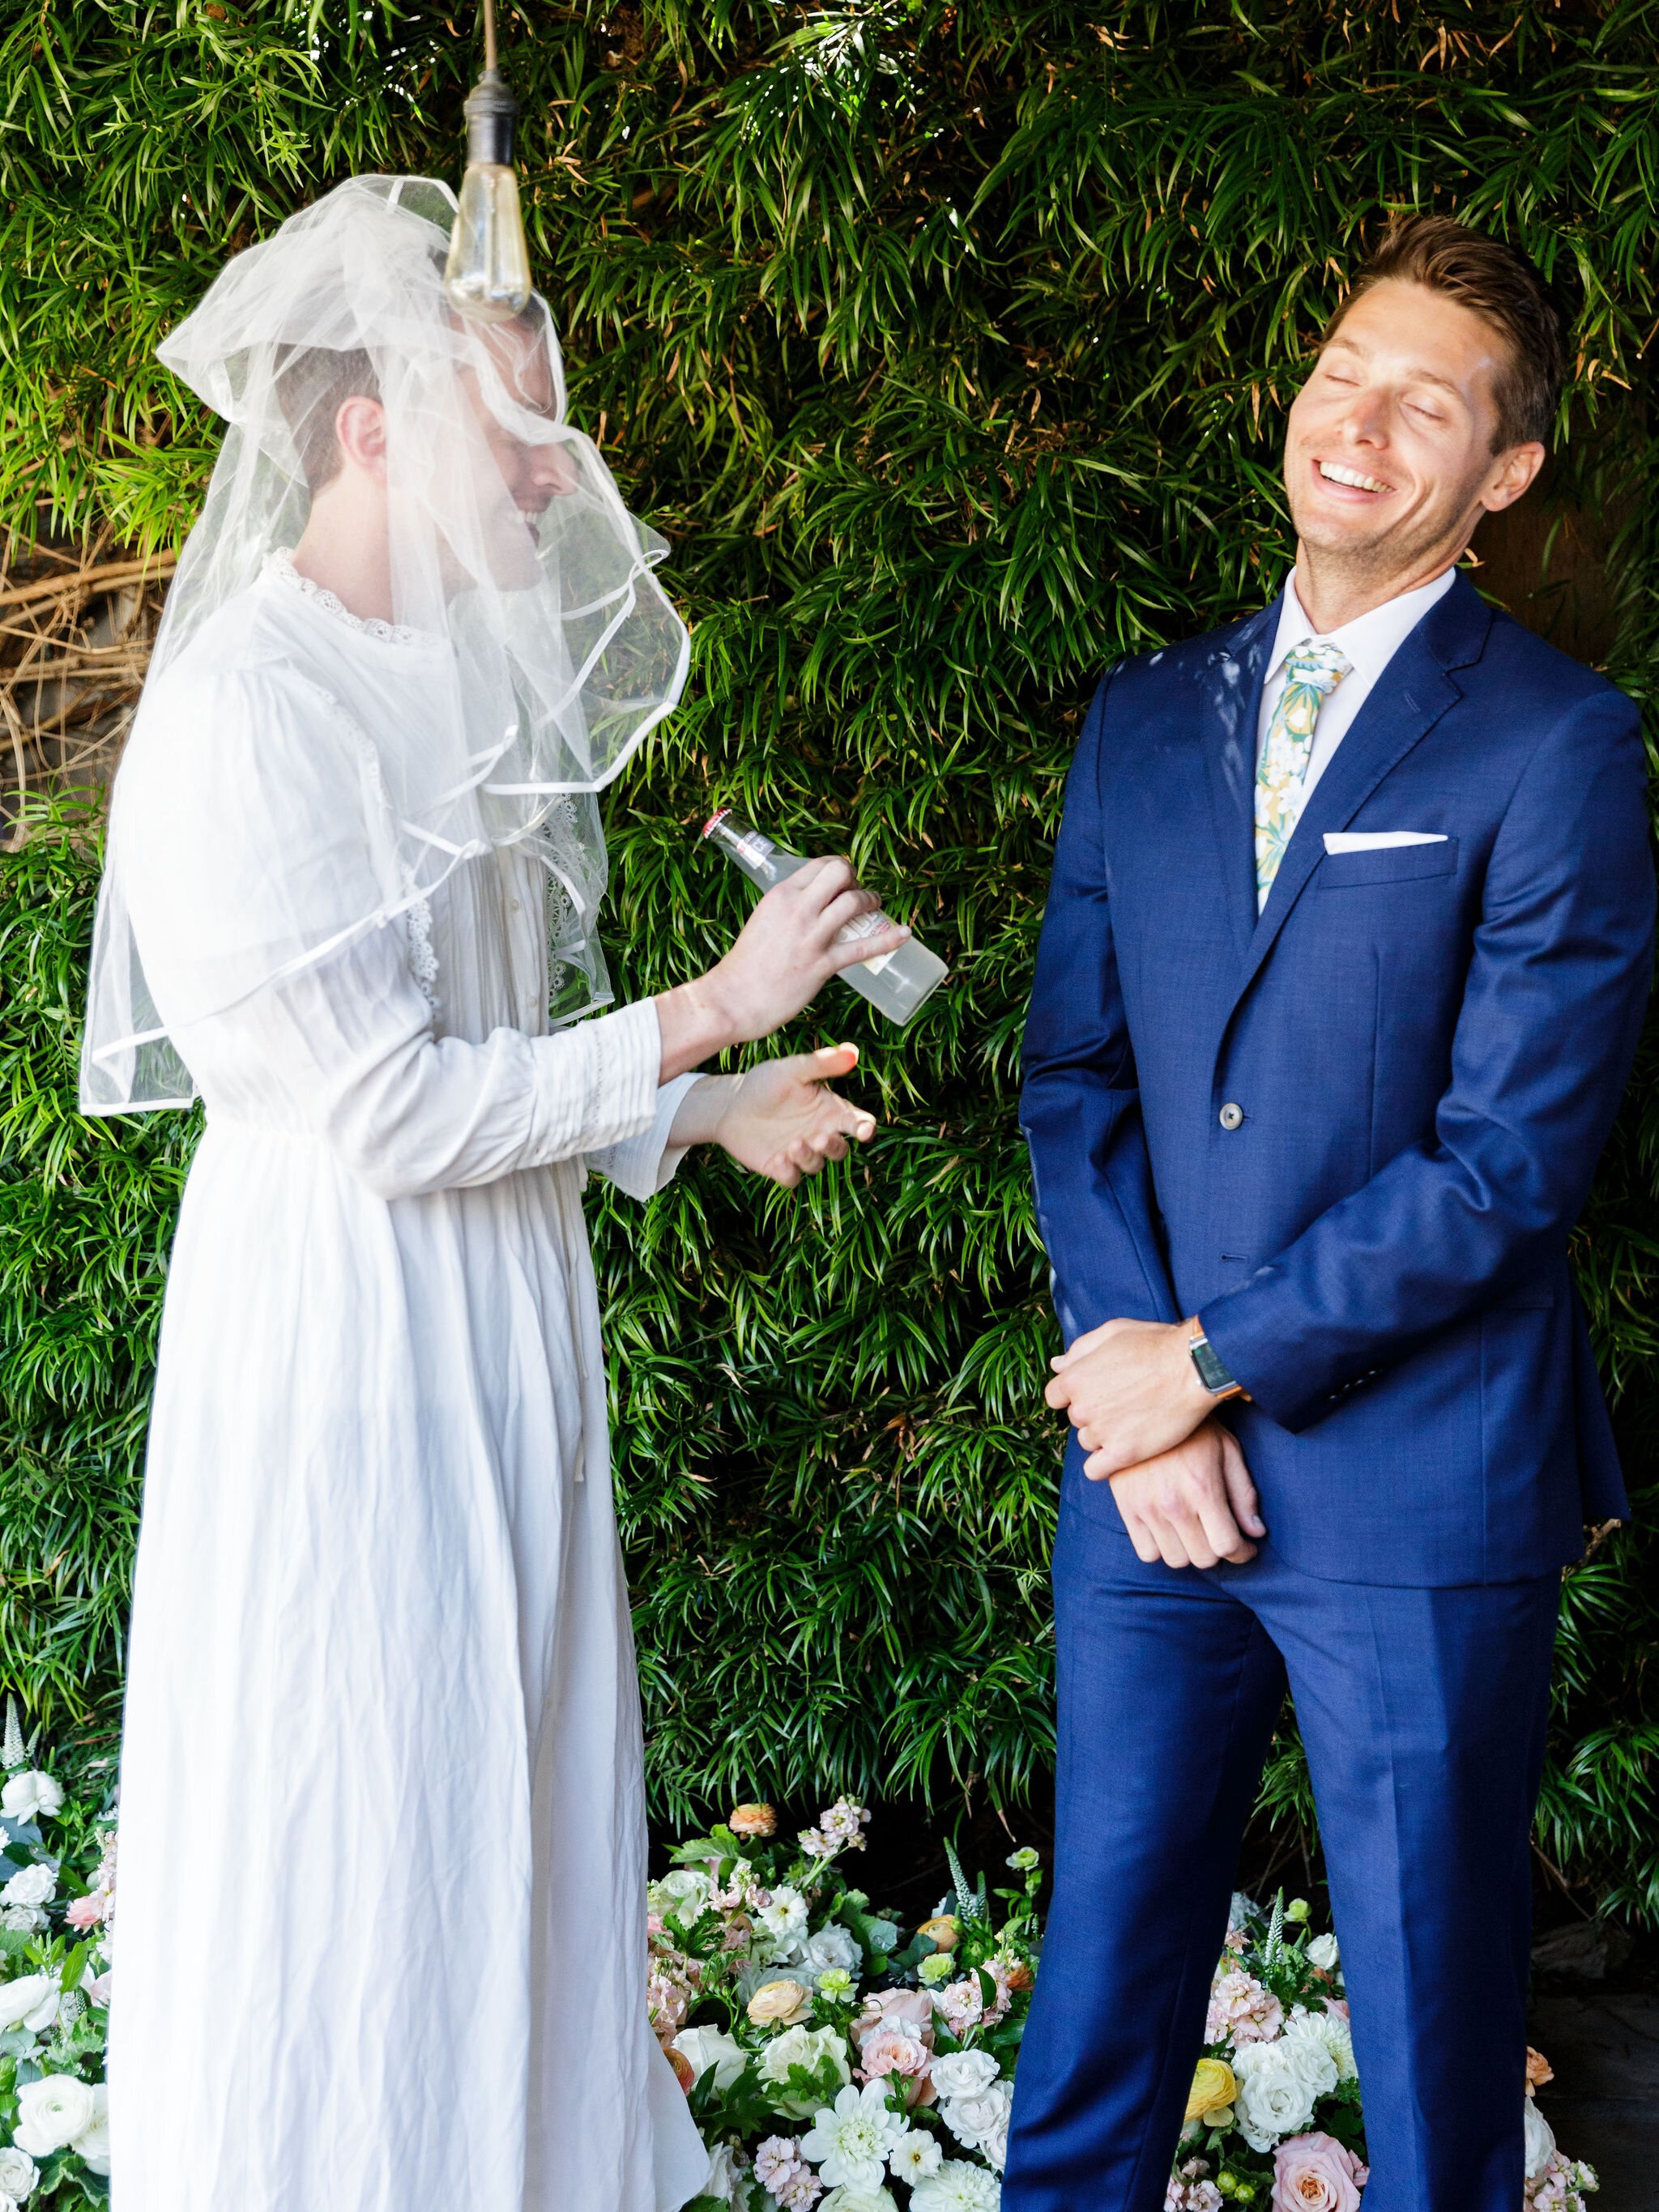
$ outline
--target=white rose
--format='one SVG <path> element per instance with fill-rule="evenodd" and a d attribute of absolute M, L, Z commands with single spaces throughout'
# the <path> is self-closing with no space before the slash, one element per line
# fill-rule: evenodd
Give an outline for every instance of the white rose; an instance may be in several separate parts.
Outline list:
<path fill-rule="evenodd" d="M 1524 2143 L 1525 2179 L 1529 2183 L 1535 2181 L 1542 2173 L 1557 2147 L 1553 2131 L 1532 2098 L 1524 2098 Z"/>
<path fill-rule="evenodd" d="M 664 1917 L 672 1912 L 683 1919 L 694 1919 L 704 1906 L 714 1886 L 708 1875 L 695 1869 L 688 1868 L 674 1870 L 647 1889 L 648 1908 Z"/>
<path fill-rule="evenodd" d="M 946 2100 L 941 2110 L 946 2125 L 967 2149 L 978 2149 L 999 2172 L 1006 2163 L 1007 2134 L 1013 2094 L 1013 2083 L 1000 2079 L 982 2092 L 968 2098 Z"/>
<path fill-rule="evenodd" d="M 39 2171 L 27 2154 L 15 2146 L 0 2147 L 0 2192 L 19 2204 L 33 2193 L 40 2180 Z"/>
<path fill-rule="evenodd" d="M 708 2170 L 700 2194 L 715 2198 L 731 2207 L 742 2207 L 746 2202 L 744 2185 L 745 2168 L 741 2157 L 729 2144 L 723 2142 L 716 2145 L 710 2153 Z"/>
<path fill-rule="evenodd" d="M 1283 2033 L 1287 2039 L 1307 2038 L 1322 2044 L 1336 2065 L 1339 2082 L 1358 2079 L 1351 2027 L 1342 2014 L 1325 2008 L 1304 2010 L 1298 2006 L 1285 2024 Z"/>
<path fill-rule="evenodd" d="M 55 1869 L 46 1863 L 38 1863 L 24 1868 L 9 1880 L 0 1890 L 0 1902 L 10 1906 L 36 1907 L 51 1901 L 56 1895 L 57 1881 Z"/>
<path fill-rule="evenodd" d="M 673 2046 L 690 2061 L 697 2081 L 712 2067 L 714 2070 L 714 2087 L 722 2094 L 737 2080 L 747 2062 L 747 2054 L 732 2036 L 717 2027 L 704 2026 L 683 2028 L 673 2039 Z M 719 2194 L 711 2188 L 704 2193 Z"/>
<path fill-rule="evenodd" d="M 43 2157 L 67 2146 L 93 2126 L 99 2112 L 92 2086 L 71 2075 L 49 2075 L 23 2085 L 18 2091 L 19 2118 L 14 2142 L 33 2158 Z"/>
<path fill-rule="evenodd" d="M 816 2112 L 823 2100 L 819 2095 L 801 2100 L 787 2094 L 785 2088 L 791 2067 L 799 2066 L 811 2074 L 830 2061 L 839 2088 L 852 2081 L 845 2040 L 832 2029 L 815 2029 L 799 2025 L 784 2030 L 763 2046 L 757 2067 L 762 2079 L 778 2091 L 771 2098 L 772 2109 L 793 2118 L 805 2118 Z"/>
<path fill-rule="evenodd" d="M 969 2099 L 983 2094 L 997 2080 L 1000 2070 L 996 2058 L 983 2050 L 970 2050 L 934 2057 L 929 2076 L 940 2099 Z"/>
<path fill-rule="evenodd" d="M 37 1972 L 0 1984 L 0 2033 L 23 2024 L 32 2032 L 38 2032 L 51 2025 L 58 2013 L 60 1984 L 56 1975 Z M 0 2188 L 6 2187 L 3 2178 L 0 2178 Z"/>
<path fill-rule="evenodd" d="M 860 1946 L 849 1929 L 834 1922 L 823 1928 L 806 1942 L 802 1962 L 818 1973 L 836 1969 L 852 1972 L 861 1966 L 862 1955 Z"/>
<path fill-rule="evenodd" d="M 64 1801 L 63 1788 L 52 1777 L 42 1771 L 32 1770 L 11 1777 L 0 1790 L 0 1814 L 15 1821 L 24 1824 L 34 1822 L 40 1816 L 54 1817 L 61 1809 Z"/>
<path fill-rule="evenodd" d="M 9 1906 L 0 1911 L 0 1923 L 7 1930 L 15 1933 L 33 1933 L 46 1925 L 46 1915 L 42 1911 L 33 1907 Z"/>
<path fill-rule="evenodd" d="M 1310 2034 L 1294 2038 L 1282 2035 L 1270 2043 L 1248 2043 L 1235 2049 L 1231 2063 L 1239 2087 L 1236 2107 L 1239 2128 L 1254 2149 L 1265 2153 L 1284 2136 L 1304 2130 L 1312 2120 L 1316 2100 L 1337 2087 L 1337 2064 L 1322 2042 Z"/>
<path fill-rule="evenodd" d="M 92 2089 L 94 2111 L 91 2124 L 73 2138 L 70 2148 L 92 2171 L 106 2176 L 110 2172 L 110 2143 L 107 2107 L 107 2088 L 104 2083 L 97 2083 Z"/>
<path fill-rule="evenodd" d="M 1336 1937 L 1330 1933 L 1313 1938 L 1307 1946 L 1306 1957 L 1311 1966 L 1328 1973 L 1334 1970 L 1339 1963 L 1340 1953 Z"/>

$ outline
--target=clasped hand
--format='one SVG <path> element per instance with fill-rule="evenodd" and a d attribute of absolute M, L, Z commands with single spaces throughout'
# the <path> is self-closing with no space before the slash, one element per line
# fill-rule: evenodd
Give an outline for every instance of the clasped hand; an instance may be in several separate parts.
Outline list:
<path fill-rule="evenodd" d="M 1087 1455 L 1084 1473 L 1092 1480 L 1107 1480 L 1139 1557 L 1176 1566 L 1212 1567 L 1221 1559 L 1241 1564 L 1255 1555 L 1255 1539 L 1265 1534 L 1253 1483 L 1236 1437 L 1213 1415 L 1214 1401 L 1191 1363 L 1189 1330 L 1184 1326 L 1115 1320 L 1082 1335 L 1051 1363 L 1055 1372 L 1044 1394 L 1050 1406 L 1065 1409 Z"/>

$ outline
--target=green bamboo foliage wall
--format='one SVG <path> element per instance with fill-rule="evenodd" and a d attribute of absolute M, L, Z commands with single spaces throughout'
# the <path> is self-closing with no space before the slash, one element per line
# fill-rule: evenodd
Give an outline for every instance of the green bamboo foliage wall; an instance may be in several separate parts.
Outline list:
<path fill-rule="evenodd" d="M 1653 685 L 1658 436 L 1640 397 L 1659 229 L 1655 5 L 1184 4 L 785 6 L 526 6 L 506 14 L 539 274 L 566 331 L 574 410 L 676 550 L 669 577 L 696 628 L 689 702 L 611 796 L 615 964 L 635 993 L 684 975 L 726 939 L 747 895 L 693 839 L 711 797 L 736 803 L 805 848 L 844 848 L 952 963 L 952 983 L 903 1037 L 836 990 L 799 1027 L 802 1042 L 855 1037 L 884 1133 L 860 1159 L 797 1200 L 698 1167 L 644 1213 L 593 1197 L 614 1367 L 619 1468 L 658 1802 L 857 1784 L 1016 1799 L 1045 1772 L 1051 1743 L 1045 1571 L 1059 1442 L 1039 1389 L 1053 1334 L 1014 1109 L 1018 1041 L 1065 763 L 1093 680 L 1109 660 L 1261 604 L 1287 561 L 1276 466 L 1280 410 L 1346 260 L 1390 205 L 1437 205 L 1523 241 L 1582 303 L 1580 374 L 1532 570 L 1592 544 L 1601 657 L 1638 694 Z M 177 543 L 201 491 L 213 431 L 153 365 L 152 346 L 223 258 L 354 167 L 454 171 L 472 33 L 434 8 L 0 1 L 0 341 L 6 360 L 0 511 L 18 530 L 112 528 L 127 544 Z M 110 1697 L 164 1250 L 190 1130 L 76 1121 L 69 1090 L 90 874 L 73 842 L 46 833 L 1 865 L 0 1668 L 40 1704 L 80 1711 Z M 1589 1897 L 1657 1917 L 1656 1612 L 1640 1534 L 1618 1534 L 1570 1580 L 1543 1850 Z M 1637 1472 L 1644 1475 L 1655 1366 L 1656 1142 L 1650 1060 L 1607 1164 L 1577 1254 Z M 1270 1795 L 1303 1802 L 1290 1737 Z"/>

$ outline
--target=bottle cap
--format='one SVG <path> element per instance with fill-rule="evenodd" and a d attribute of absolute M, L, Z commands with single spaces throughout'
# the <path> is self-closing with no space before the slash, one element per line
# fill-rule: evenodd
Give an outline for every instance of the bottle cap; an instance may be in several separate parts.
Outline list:
<path fill-rule="evenodd" d="M 705 839 L 710 836 L 720 823 L 727 817 L 731 811 L 730 808 L 721 808 L 714 812 L 705 823 L 700 836 Z"/>

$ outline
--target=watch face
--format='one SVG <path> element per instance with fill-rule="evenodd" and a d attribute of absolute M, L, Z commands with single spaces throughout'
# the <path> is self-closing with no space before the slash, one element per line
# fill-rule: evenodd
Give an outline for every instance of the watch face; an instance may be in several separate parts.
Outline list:
<path fill-rule="evenodd" d="M 1206 1340 L 1200 1338 L 1192 1344 L 1191 1352 L 1194 1365 L 1204 1385 L 1213 1395 L 1235 1389 L 1234 1378 Z"/>

